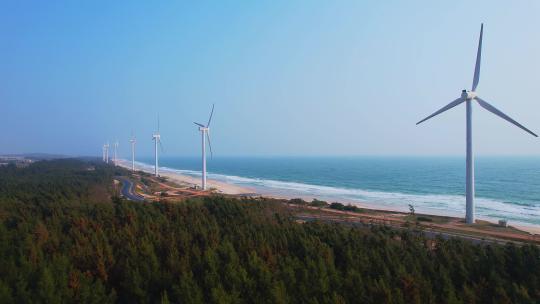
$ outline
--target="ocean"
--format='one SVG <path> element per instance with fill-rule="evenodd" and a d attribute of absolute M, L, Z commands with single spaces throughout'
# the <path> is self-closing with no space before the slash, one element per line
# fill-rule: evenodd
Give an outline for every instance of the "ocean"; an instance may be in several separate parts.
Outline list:
<path fill-rule="evenodd" d="M 217 157 L 207 160 L 208 178 L 253 188 L 262 194 L 278 193 L 288 196 L 295 196 L 354 203 L 367 203 L 374 207 L 404 211 L 408 210 L 410 203 L 419 212 L 441 215 L 447 215 L 465 217 L 465 162 L 464 157 L 365 157 Z M 540 225 L 540 157 L 477 157 L 475 166 L 476 184 L 476 211 L 479 218 L 495 220 L 506 219 L 511 223 Z M 200 158 L 190 157 L 161 157 L 160 162 L 161 170 L 167 170 L 192 176 L 200 176 Z M 153 158 L 139 159 L 139 165 L 151 167 L 153 163 Z"/>

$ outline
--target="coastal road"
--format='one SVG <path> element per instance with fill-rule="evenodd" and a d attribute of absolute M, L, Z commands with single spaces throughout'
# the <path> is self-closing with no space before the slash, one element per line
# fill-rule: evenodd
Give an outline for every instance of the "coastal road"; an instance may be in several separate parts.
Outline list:
<path fill-rule="evenodd" d="M 510 240 L 499 238 L 486 236 L 486 237 L 473 236 L 462 233 L 455 233 L 444 231 L 428 230 L 417 231 L 429 239 L 435 239 L 440 236 L 444 239 L 458 238 L 469 241 L 474 244 L 483 245 L 495 244 L 504 245 L 511 242 L 517 245 L 533 244 L 529 242 L 524 242 L 517 240 Z M 322 217 L 304 214 L 295 214 L 296 218 L 307 222 L 316 221 L 331 223 L 338 223 L 359 228 L 369 228 L 372 226 L 384 226 L 379 224 L 364 223 L 360 221 L 349 221 L 341 219 Z M 391 225 L 387 227 L 397 230 L 405 230 L 408 229 L 400 226 Z"/>
<path fill-rule="evenodd" d="M 144 200 L 145 199 L 134 192 L 134 184 L 128 179 L 123 177 L 119 177 L 117 178 L 121 181 L 122 185 L 121 193 L 126 199 L 139 202 L 143 202 Z"/>

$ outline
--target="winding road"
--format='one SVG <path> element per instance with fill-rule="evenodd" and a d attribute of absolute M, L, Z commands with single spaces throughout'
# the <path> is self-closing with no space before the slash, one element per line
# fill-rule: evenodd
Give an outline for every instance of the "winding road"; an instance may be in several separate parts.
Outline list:
<path fill-rule="evenodd" d="M 134 192 L 134 184 L 128 179 L 123 177 L 119 177 L 117 178 L 121 181 L 122 185 L 121 193 L 126 199 L 139 202 L 143 202 L 144 198 L 135 193 Z"/>

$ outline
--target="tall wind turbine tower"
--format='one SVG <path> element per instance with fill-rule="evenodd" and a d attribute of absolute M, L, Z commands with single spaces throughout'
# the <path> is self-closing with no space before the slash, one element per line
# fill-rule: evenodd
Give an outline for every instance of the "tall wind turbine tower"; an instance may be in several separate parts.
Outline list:
<path fill-rule="evenodd" d="M 163 152 L 163 147 L 161 142 L 160 131 L 160 121 L 158 116 L 158 127 L 157 132 L 153 134 L 152 139 L 154 140 L 155 150 L 155 176 L 158 177 L 159 175 L 159 163 L 158 146 L 158 144 Z"/>
<path fill-rule="evenodd" d="M 114 144 L 114 160 L 113 162 L 116 167 L 117 165 L 117 152 L 119 144 L 118 139 Z"/>
<path fill-rule="evenodd" d="M 460 97 L 434 113 L 417 123 L 417 125 L 460 104 L 466 102 L 466 221 L 469 225 L 475 223 L 475 212 L 474 197 L 475 193 L 474 184 L 474 169 L 473 146 L 472 123 L 472 111 L 473 101 L 476 101 L 481 107 L 490 112 L 513 124 L 532 135 L 538 137 L 537 135 L 502 112 L 484 100 L 478 97 L 476 91 L 479 82 L 482 46 L 483 30 L 483 25 L 482 23 L 480 32 L 476 63 L 474 73 L 472 87 L 471 91 L 462 90 Z"/>
<path fill-rule="evenodd" d="M 107 144 L 105 146 L 105 161 L 108 165 L 109 161 L 109 142 L 107 142 Z"/>
<path fill-rule="evenodd" d="M 210 130 L 210 125 L 213 114 L 214 109 L 214 105 L 213 104 L 212 109 L 209 117 L 208 124 L 204 125 L 200 123 L 194 122 L 198 127 L 199 125 L 199 131 L 201 132 L 202 144 L 202 189 L 206 191 L 206 145 L 205 140 L 207 137 L 210 150 L 211 158 L 212 156 L 212 150 L 210 138 L 209 134 Z"/>
<path fill-rule="evenodd" d="M 130 141 L 131 145 L 132 163 L 132 172 L 136 171 L 135 170 L 135 148 L 136 140 L 134 136 L 133 135 L 133 131 L 132 134 Z"/>
<path fill-rule="evenodd" d="M 105 152 L 106 148 L 105 143 L 102 147 L 102 161 L 105 162 Z"/>
<path fill-rule="evenodd" d="M 105 149 L 105 162 L 108 163 L 108 154 L 109 144 L 108 142 L 104 145 Z"/>

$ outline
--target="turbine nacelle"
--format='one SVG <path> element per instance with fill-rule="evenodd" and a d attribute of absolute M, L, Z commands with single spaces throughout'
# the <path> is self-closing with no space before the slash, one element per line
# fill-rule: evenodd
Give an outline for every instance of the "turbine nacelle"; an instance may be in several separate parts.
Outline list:
<path fill-rule="evenodd" d="M 465 100 L 471 100 L 476 98 L 477 96 L 476 92 L 472 91 L 462 90 L 461 94 L 461 98 Z"/>

